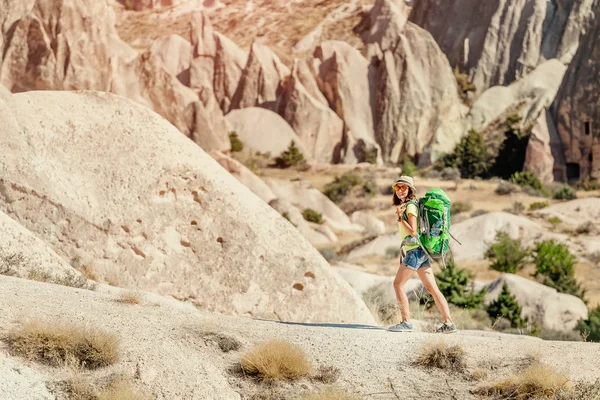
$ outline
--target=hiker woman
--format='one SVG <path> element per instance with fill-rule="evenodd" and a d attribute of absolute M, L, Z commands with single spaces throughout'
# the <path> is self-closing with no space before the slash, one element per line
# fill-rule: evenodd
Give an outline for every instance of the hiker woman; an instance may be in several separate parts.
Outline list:
<path fill-rule="evenodd" d="M 399 324 L 389 327 L 389 331 L 400 332 L 408 332 L 414 330 L 410 320 L 409 300 L 403 288 L 406 283 L 416 271 L 425 288 L 432 296 L 444 320 L 444 324 L 437 329 L 437 333 L 452 333 L 457 331 L 456 327 L 451 318 L 448 303 L 438 287 L 431 268 L 428 254 L 417 240 L 417 226 L 418 208 L 416 204 L 416 190 L 411 176 L 401 176 L 394 185 L 393 204 L 396 208 L 398 218 L 400 234 L 403 239 L 402 250 L 403 257 L 394 281 L 394 287 L 397 299 L 399 303 L 402 320 Z"/>

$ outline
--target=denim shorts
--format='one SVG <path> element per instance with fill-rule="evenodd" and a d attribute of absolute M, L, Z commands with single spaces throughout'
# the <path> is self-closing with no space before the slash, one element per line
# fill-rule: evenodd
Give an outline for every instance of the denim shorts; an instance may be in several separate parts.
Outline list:
<path fill-rule="evenodd" d="M 428 256 L 422 248 L 419 247 L 408 251 L 402 260 L 402 264 L 406 265 L 410 270 L 416 271 L 420 268 L 430 267 L 430 264 Z"/>

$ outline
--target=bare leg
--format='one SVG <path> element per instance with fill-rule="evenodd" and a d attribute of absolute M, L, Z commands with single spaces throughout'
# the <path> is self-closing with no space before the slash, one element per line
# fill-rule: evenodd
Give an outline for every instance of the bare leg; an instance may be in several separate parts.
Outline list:
<path fill-rule="evenodd" d="M 397 300 L 399 304 L 402 318 L 403 321 L 409 322 L 411 317 L 410 312 L 409 305 L 409 301 L 407 296 L 403 289 L 405 283 L 414 275 L 414 271 L 408 268 L 402 263 L 399 268 L 393 284 L 396 295 Z"/>
<path fill-rule="evenodd" d="M 431 269 L 431 267 L 427 267 L 423 268 L 419 268 L 417 271 L 419 277 L 423 283 L 426 289 L 432 296 L 438 309 L 444 320 L 444 322 L 451 323 L 452 321 L 450 315 L 449 307 L 447 301 L 444 296 L 441 292 L 438 287 Z"/>

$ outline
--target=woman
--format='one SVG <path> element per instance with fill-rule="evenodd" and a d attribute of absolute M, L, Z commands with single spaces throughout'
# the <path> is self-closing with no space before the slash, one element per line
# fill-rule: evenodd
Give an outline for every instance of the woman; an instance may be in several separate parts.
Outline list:
<path fill-rule="evenodd" d="M 401 176 L 394 185 L 393 204 L 396 208 L 396 212 L 398 216 L 400 235 L 403 240 L 402 244 L 404 256 L 394 281 L 394 287 L 402 318 L 402 322 L 388 328 L 392 332 L 409 332 L 414 329 L 410 321 L 409 301 L 403 288 L 406 283 L 416 271 L 425 288 L 433 297 L 436 305 L 444 320 L 444 324 L 435 331 L 439 333 L 453 333 L 457 331 L 456 326 L 451 319 L 448 304 L 444 296 L 439 290 L 430 265 L 429 256 L 416 240 L 418 208 L 415 201 L 416 197 L 416 190 L 411 176 Z"/>

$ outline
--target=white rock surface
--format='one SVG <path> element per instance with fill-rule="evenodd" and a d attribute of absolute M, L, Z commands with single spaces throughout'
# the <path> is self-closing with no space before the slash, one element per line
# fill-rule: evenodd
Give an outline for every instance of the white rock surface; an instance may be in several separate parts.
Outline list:
<path fill-rule="evenodd" d="M 283 320 L 371 322 L 372 318 L 362 301 L 340 277 L 329 272 L 329 266 L 316 250 L 281 216 L 228 173 L 214 160 L 157 114 L 123 97 L 97 92 L 45 92 L 15 94 L 0 100 L 0 148 L 12 150 L 0 153 L 1 182 L 0 209 L 38 235 L 63 258 L 79 257 L 84 265 L 89 263 L 101 278 L 117 280 L 119 285 L 135 287 L 195 300 L 201 308 L 223 313 L 245 315 L 276 315 Z"/>
<path fill-rule="evenodd" d="M 522 316 L 527 316 L 530 322 L 538 321 L 540 328 L 561 331 L 575 329 L 579 320 L 588 318 L 588 311 L 584 302 L 576 296 L 558 292 L 554 289 L 523 277 L 511 274 L 505 274 L 486 286 L 488 290 L 484 302 L 488 304 L 496 299 L 502 291 L 502 285 L 506 283 L 511 294 L 515 296 L 522 309 Z"/>
<path fill-rule="evenodd" d="M 361 211 L 355 211 L 351 217 L 351 221 L 356 224 L 363 226 L 367 235 L 381 235 L 385 233 L 385 223 L 379 219 Z"/>
<path fill-rule="evenodd" d="M 0 376 L 3 376 L 0 380 L 0 394 L 4 400 L 53 400 L 57 398 L 47 389 L 45 382 L 47 378 L 45 375 L 25 365 L 20 360 L 14 359 L 4 354 L 0 354 Z"/>
<path fill-rule="evenodd" d="M 233 110 L 225 116 L 229 127 L 229 131 L 235 131 L 246 148 L 263 153 L 270 153 L 272 157 L 278 156 L 287 149 L 293 140 L 306 159 L 310 157 L 301 140 L 291 127 L 281 116 L 270 110 L 257 107 L 248 107 L 248 108 Z"/>

